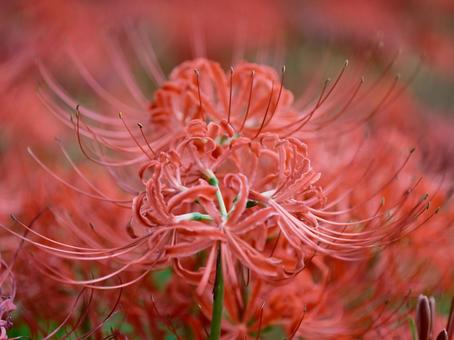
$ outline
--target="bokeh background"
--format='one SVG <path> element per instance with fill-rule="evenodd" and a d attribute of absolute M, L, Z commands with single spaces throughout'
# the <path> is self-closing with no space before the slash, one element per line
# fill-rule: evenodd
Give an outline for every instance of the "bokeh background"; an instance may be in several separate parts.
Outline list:
<path fill-rule="evenodd" d="M 0 223 L 11 224 L 10 214 L 15 214 L 28 223 L 47 205 L 65 200 L 65 191 L 51 180 L 42 180 L 43 176 L 27 152 L 29 146 L 50 166 L 64 171 L 68 169 L 59 153 L 55 138 L 62 141 L 76 161 L 83 161 L 72 131 L 52 115 L 43 103 L 41 92 L 47 87 L 42 69 L 47 70 L 80 104 L 116 111 L 97 100 L 81 74 L 91 74 L 120 100 L 125 96 L 118 84 L 125 80 L 119 60 L 126 61 L 143 92 L 151 96 L 156 87 L 152 79 L 166 75 L 177 65 L 185 60 L 203 56 L 218 61 L 225 69 L 243 59 L 280 68 L 286 65 L 286 86 L 297 93 L 303 93 L 315 74 L 321 79 L 336 76 L 347 58 L 351 65 L 365 67 L 367 80 L 385 73 L 400 76 L 407 89 L 397 105 L 384 118 L 399 117 L 398 110 L 404 110 L 408 113 L 394 122 L 401 129 L 415 135 L 430 172 L 443 172 L 447 182 L 452 182 L 454 173 L 454 2 L 450 0 L 311 0 L 307 1 L 289 0 L 169 1 L 72 0 L 14 1 L 4 0 L 0 5 Z M 32 261 L 20 256 L 16 266 L 18 284 L 18 307 L 10 337 L 30 334 L 30 328 L 50 329 L 58 324 L 50 315 L 68 302 L 59 295 L 74 295 L 72 288 L 59 285 L 34 271 Z M 8 262 L 17 257 L 18 240 L 9 234 L 0 237 L 0 255 Z M 449 305 L 449 293 L 454 293 L 454 287 L 448 284 L 443 289 L 428 292 L 436 295 L 445 316 Z M 125 333 L 131 332 L 131 326 L 118 314 L 103 326 L 106 333 L 118 326 Z M 153 274 L 154 285 L 165 285 L 170 274 L 167 270 Z M 59 291 L 54 300 L 42 300 L 47 291 Z M 454 249 L 447 247 L 446 257 L 454 258 Z M 43 280 L 43 292 L 31 282 Z M 164 74 L 152 69 L 153 63 L 159 63 Z M 116 298 L 107 294 L 103 301 Z M 85 168 L 97 172 L 88 163 Z M 109 309 L 101 303 L 99 308 Z"/>

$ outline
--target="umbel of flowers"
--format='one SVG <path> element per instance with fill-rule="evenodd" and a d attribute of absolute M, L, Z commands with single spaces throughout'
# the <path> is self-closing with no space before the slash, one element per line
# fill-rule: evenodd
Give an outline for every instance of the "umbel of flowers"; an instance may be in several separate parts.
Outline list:
<path fill-rule="evenodd" d="M 429 195 L 413 197 L 412 192 L 420 182 L 409 183 L 400 195 L 392 193 L 390 186 L 408 162 L 413 150 L 406 154 L 395 169 L 386 169 L 374 177 L 382 184 L 368 192 L 355 185 L 348 187 L 342 183 L 366 178 L 371 164 L 353 147 L 358 142 L 357 133 L 351 132 L 352 158 L 346 165 L 328 161 L 336 155 L 318 147 L 319 154 L 311 154 L 310 145 L 322 144 L 324 137 L 314 138 L 323 129 L 323 135 L 343 131 L 339 141 L 345 141 L 344 132 L 376 113 L 394 90 L 395 83 L 365 116 L 355 120 L 349 109 L 359 92 L 362 81 L 337 94 L 336 90 L 346 67 L 330 87 L 327 82 L 309 108 L 301 109 L 284 85 L 285 69 L 280 76 L 272 68 L 248 63 L 240 63 L 226 72 L 216 63 L 202 58 L 181 64 L 158 89 L 136 129 L 132 128 L 131 119 L 127 112 L 114 119 L 79 106 L 76 115 L 70 118 L 57 104 L 48 101 L 49 107 L 65 122 L 74 127 L 81 149 L 87 157 L 113 173 L 120 167 L 134 167 L 135 185 L 127 200 L 114 199 L 90 184 L 94 192 L 88 192 L 65 183 L 91 198 L 129 209 L 130 221 L 128 226 L 129 240 L 112 239 L 113 246 L 107 247 L 97 239 L 90 240 L 90 247 L 76 247 L 62 242 L 46 243 L 23 238 L 49 253 L 71 261 L 110 262 L 112 270 L 109 274 L 79 281 L 62 273 L 55 266 L 44 266 L 46 274 L 61 282 L 105 289 L 123 287 L 137 282 L 152 270 L 169 266 L 187 284 L 196 285 L 204 314 L 212 313 L 211 338 L 220 338 L 224 303 L 232 310 L 237 304 L 246 310 L 249 299 L 243 276 L 245 272 L 271 286 L 290 284 L 303 270 L 311 271 L 308 265 L 317 254 L 345 262 L 365 258 L 378 248 L 391 244 L 426 222 L 436 211 L 428 211 Z M 48 74 L 43 72 L 49 87 L 67 105 L 73 102 Z M 131 269 L 140 272 L 138 276 L 111 287 L 105 282 Z M 133 158 L 118 161 L 109 158 L 104 151 L 105 147 L 122 154 L 132 154 Z M 54 173 L 31 152 L 41 166 L 59 180 L 65 182 Z M 377 155 L 389 157 L 388 150 L 375 150 Z M 355 177 L 349 178 L 348 167 L 354 167 Z M 315 164 L 329 164 L 329 168 L 317 168 Z M 131 178 L 122 178 L 123 187 Z M 325 169 L 331 175 L 324 179 Z M 85 137 L 92 141 L 89 148 Z M 341 107 L 332 113 L 331 107 Z M 86 119 L 99 124 L 85 123 Z M 384 196 L 392 198 L 385 203 Z M 228 291 L 224 298 L 224 285 Z"/>

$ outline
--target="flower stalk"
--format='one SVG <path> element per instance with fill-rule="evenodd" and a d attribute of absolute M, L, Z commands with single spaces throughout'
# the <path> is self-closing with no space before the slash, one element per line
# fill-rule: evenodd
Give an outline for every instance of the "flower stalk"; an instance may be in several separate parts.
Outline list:
<path fill-rule="evenodd" d="M 217 188 L 216 195 L 218 202 L 222 218 L 225 220 L 227 218 L 228 214 L 222 195 L 221 190 L 220 192 L 219 182 L 217 178 L 214 173 L 210 170 L 206 170 L 206 175 L 208 179 L 209 184 Z"/>
<path fill-rule="evenodd" d="M 217 242 L 218 250 L 216 264 L 216 273 L 213 291 L 213 301 L 212 320 L 210 334 L 210 340 L 216 340 L 220 339 L 221 331 L 222 317 L 224 297 L 224 284 L 222 264 L 222 259 L 221 242 Z M 206 174 L 209 184 L 216 187 L 216 196 L 219 205 L 220 211 L 223 221 L 227 219 L 228 215 L 227 211 L 219 185 L 219 181 L 215 175 L 211 170 L 207 170 Z"/>
<path fill-rule="evenodd" d="M 210 334 L 210 340 L 216 340 L 220 339 L 221 331 L 222 317 L 224 294 L 224 283 L 222 265 L 221 244 L 219 241 L 218 246 L 218 250 L 216 266 L 216 274 L 214 287 L 213 292 L 213 301 L 212 320 Z"/>

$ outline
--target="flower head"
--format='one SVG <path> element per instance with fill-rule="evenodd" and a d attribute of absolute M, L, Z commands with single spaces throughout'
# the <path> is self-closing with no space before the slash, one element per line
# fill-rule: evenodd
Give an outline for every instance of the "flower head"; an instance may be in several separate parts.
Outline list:
<path fill-rule="evenodd" d="M 344 114 L 357 95 L 362 82 L 336 93 L 347 63 L 332 85 L 325 84 L 314 105 L 301 109 L 284 85 L 284 71 L 281 76 L 268 67 L 243 62 L 225 73 L 217 63 L 202 58 L 178 66 L 155 92 L 146 110 L 111 118 L 83 107 L 77 107 L 75 117 L 64 117 L 62 109 L 48 97 L 44 98 L 61 119 L 74 127 L 78 143 L 87 158 L 106 168 L 122 190 L 126 191 L 126 200 L 110 197 L 116 189 L 101 190 L 80 171 L 63 148 L 64 154 L 88 190 L 83 190 L 56 175 L 30 151 L 41 166 L 60 181 L 91 199 L 115 205 L 107 214 L 91 209 L 99 224 L 96 236 L 77 231 L 77 223 L 87 223 L 84 210 L 90 212 L 90 205 L 81 200 L 76 208 L 73 202 L 65 203 L 76 211 L 73 216 L 52 212 L 80 238 L 81 244 L 56 241 L 38 233 L 33 233 L 45 241 L 34 241 L 29 237 L 22 237 L 43 250 L 67 261 L 96 262 L 100 276 L 80 280 L 74 279 L 70 269 L 64 272 L 43 262 L 44 272 L 57 281 L 101 289 L 118 289 L 138 282 L 152 270 L 169 266 L 185 282 L 197 286 L 196 293 L 203 301 L 215 282 L 215 276 L 220 262 L 227 287 L 232 292 L 225 297 L 231 311 L 243 310 L 247 302 L 242 292 L 242 272 L 246 272 L 269 287 L 292 283 L 304 268 L 311 273 L 310 261 L 316 255 L 351 261 L 367 258 L 378 248 L 389 246 L 426 222 L 435 212 L 428 212 L 431 195 L 415 198 L 413 190 L 421 183 L 404 171 L 414 150 L 401 155 L 393 152 L 397 143 L 380 129 L 366 142 L 359 123 L 372 117 L 393 92 L 394 82 L 375 106 L 363 98 L 359 107 L 367 112 L 358 120 Z M 68 105 L 73 101 L 44 69 L 43 74 L 50 88 Z M 129 215 L 131 221 L 126 228 L 129 238 L 112 232 L 117 224 L 111 217 Z M 300 320 L 288 317 L 289 334 L 300 330 Z M 323 324 L 333 326 L 326 332 L 349 332 L 334 321 Z M 342 136 L 332 140 L 319 133 L 327 127 L 330 134 L 340 130 Z M 317 317 L 324 314 L 309 314 L 305 324 L 317 328 Z M 269 317 L 282 312 L 277 296 Z M 117 275 L 127 276 L 126 282 L 110 283 Z M 139 129 L 133 130 L 130 123 L 140 116 Z M 243 328 L 245 320 L 238 315 L 237 324 Z M 124 153 L 134 156 L 127 159 L 121 158 Z M 326 104 L 319 116 L 314 113 Z M 351 324 L 362 318 L 354 315 Z M 341 109 L 330 111 L 341 103 Z M 396 177 L 406 178 L 396 183 Z M 349 128 L 357 129 L 348 135 Z M 120 175 L 121 169 L 130 170 Z"/>

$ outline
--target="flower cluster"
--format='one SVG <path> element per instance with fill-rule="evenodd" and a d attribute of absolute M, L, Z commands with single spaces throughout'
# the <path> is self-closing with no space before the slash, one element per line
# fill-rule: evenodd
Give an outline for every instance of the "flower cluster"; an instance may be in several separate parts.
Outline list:
<path fill-rule="evenodd" d="M 74 128 L 79 145 L 86 157 L 107 169 L 129 197 L 116 200 L 109 183 L 92 183 L 74 163 L 62 145 L 62 151 L 80 179 L 70 182 L 57 175 L 30 150 L 32 157 L 50 174 L 65 185 L 116 212 L 117 220 L 130 219 L 120 235 L 112 226 L 112 214 L 99 212 L 91 215 L 89 224 L 96 233 L 89 237 L 77 224 L 88 223 L 83 213 L 69 215 L 54 208 L 50 210 L 54 221 L 69 228 L 81 243 L 77 245 L 54 239 L 59 237 L 52 230 L 37 232 L 20 223 L 42 241 L 16 235 L 68 264 L 74 261 L 81 262 L 82 268 L 96 264 L 100 273 L 96 278 L 75 279 L 70 268 L 63 271 L 59 262 L 51 263 L 39 256 L 37 263 L 44 274 L 59 282 L 80 285 L 93 289 L 116 289 L 138 283 L 151 271 L 168 267 L 187 284 L 195 287 L 196 298 L 204 316 L 210 321 L 214 308 L 210 288 L 216 285 L 220 268 L 226 288 L 225 307 L 232 319 L 221 328 L 227 338 L 261 333 L 261 329 L 276 322 L 284 324 L 288 335 L 319 336 L 365 333 L 400 316 L 393 311 L 381 321 L 368 322 L 363 313 L 381 300 L 379 290 L 375 294 L 377 299 L 346 318 L 342 317 L 343 303 L 329 304 L 338 294 L 341 286 L 368 271 L 367 264 L 356 264 L 352 270 L 342 269 L 331 279 L 333 265 L 343 267 L 344 261 L 365 262 L 380 249 L 390 247 L 430 220 L 439 211 L 428 203 L 442 201 L 437 183 L 422 185 L 413 158 L 414 149 L 401 153 L 397 147 L 407 144 L 399 135 L 380 130 L 366 141 L 357 130 L 362 119 L 370 119 L 388 98 L 395 85 L 384 92 L 384 98 L 362 118 L 356 118 L 349 111 L 361 93 L 359 86 L 353 86 L 351 94 L 337 93 L 336 88 L 345 72 L 345 66 L 332 86 L 325 85 L 311 109 L 300 109 L 284 83 L 285 70 L 279 75 L 271 68 L 249 63 L 240 63 L 226 72 L 216 63 L 203 58 L 181 64 L 156 91 L 137 129 L 131 129 L 131 116 L 120 112 L 119 119 L 105 118 L 97 112 L 78 106 L 75 117 L 68 118 L 64 111 L 46 95 L 47 104 L 61 119 Z M 42 70 L 49 87 L 66 104 L 75 103 L 46 71 Z M 318 131 L 322 130 L 327 134 L 354 127 L 349 135 L 342 134 L 334 144 Z M 134 156 L 123 161 L 106 154 L 106 147 L 118 155 L 126 153 Z M 80 201 L 74 211 L 91 210 L 90 204 Z M 382 276 L 389 260 L 384 256 L 377 270 Z M 133 169 L 126 177 L 118 172 L 118 168 Z M 332 114 L 330 108 L 343 102 L 343 108 Z M 123 278 L 120 283 L 111 282 L 120 274 Z M 192 300 L 182 300 L 183 305 L 191 306 Z M 286 310 L 290 303 L 294 304 L 293 313 Z M 370 104 L 356 103 L 364 110 Z M 288 298 L 281 293 L 285 284 Z M 109 128 L 97 125 L 103 121 Z"/>
<path fill-rule="evenodd" d="M 444 119 L 420 118 L 422 107 L 407 90 L 414 77 L 391 76 L 399 57 L 374 54 L 345 62 L 332 79 L 322 79 L 329 67 L 328 57 L 317 66 L 305 60 L 301 77 L 292 61 L 279 70 L 267 65 L 258 52 L 256 63 L 241 61 L 248 54 L 235 50 L 230 69 L 207 58 L 199 36 L 193 34 L 195 57 L 186 56 L 187 37 L 177 42 L 184 61 L 167 73 L 160 66 L 143 27 L 126 27 L 116 39 L 107 39 L 114 73 L 100 54 L 68 47 L 67 54 L 81 79 L 75 80 L 64 59 L 63 72 L 46 59 L 54 50 L 35 42 L 32 49 L 45 58 L 37 62 L 41 83 L 35 96 L 35 82 L 13 85 L 31 65 L 27 53 L 0 66 L 5 75 L 1 87 L 7 89 L 5 113 L 16 107 L 15 91 L 22 92 L 25 117 L 17 115 L 6 126 L 0 140 L 1 171 L 0 218 L 2 249 L 0 288 L 0 339 L 19 336 L 53 337 L 160 338 L 217 339 L 301 338 L 316 339 L 406 337 L 413 328 L 419 338 L 434 338 L 433 329 L 445 327 L 438 337 L 452 337 L 452 310 L 443 325 L 432 300 L 417 294 L 430 293 L 441 299 L 453 294 L 451 255 L 454 242 L 450 150 L 448 146 L 451 128 Z M 81 36 L 123 13 L 121 4 L 115 4 L 107 17 L 101 4 L 88 25 L 67 25 L 62 18 L 63 30 Z M 61 127 L 43 120 L 36 98 L 75 136 L 66 136 Z M 44 18 L 54 21 L 53 5 L 42 5 L 29 13 L 26 20 Z M 69 2 L 56 7 L 82 14 L 90 5 Z M 47 146 L 51 131 L 58 131 L 60 158 Z M 146 8 L 169 9 L 173 4 L 131 6 L 134 13 Z M 48 38 L 37 30 L 40 41 L 50 41 L 58 30 L 49 22 Z M 216 21 L 215 46 L 225 46 L 217 37 L 227 35 Z M 416 309 L 416 327 L 406 325 L 412 309 Z M 267 2 L 270 19 L 280 17 L 273 9 L 280 8 Z M 304 91 L 297 97 L 291 89 L 296 82 Z M 373 2 L 360 8 L 386 8 Z M 74 22 L 84 22 L 85 16 L 74 15 Z M 307 7 L 315 11 L 326 7 L 322 4 Z M 344 19 L 334 11 L 327 17 Z M 187 26 L 185 12 L 178 21 Z M 281 49 L 275 49 L 279 65 Z"/>

